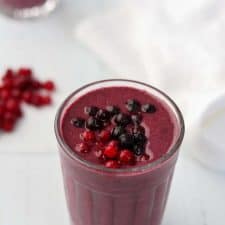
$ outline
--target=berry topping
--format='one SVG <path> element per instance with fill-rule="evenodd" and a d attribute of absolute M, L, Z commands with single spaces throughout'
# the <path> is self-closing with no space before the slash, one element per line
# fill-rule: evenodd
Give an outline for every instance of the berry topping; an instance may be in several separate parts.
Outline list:
<path fill-rule="evenodd" d="M 120 162 L 124 164 L 133 164 L 135 159 L 134 154 L 129 150 L 125 149 L 121 151 L 119 157 Z"/>
<path fill-rule="evenodd" d="M 131 135 L 127 133 L 120 135 L 119 138 L 119 142 L 121 147 L 124 148 L 132 148 L 134 141 L 133 143 L 133 139 L 132 135 Z"/>
<path fill-rule="evenodd" d="M 82 140 L 84 140 L 86 142 L 94 142 L 96 138 L 95 135 L 96 134 L 92 131 L 87 130 L 83 132 L 83 134 L 82 132 L 80 136 Z"/>
<path fill-rule="evenodd" d="M 129 112 L 138 112 L 140 110 L 140 106 L 141 106 L 139 102 L 134 99 L 129 99 L 126 103 L 126 107 Z"/>
<path fill-rule="evenodd" d="M 71 120 L 71 124 L 76 127 L 79 128 L 83 128 L 85 123 L 85 120 L 81 118 L 74 118 Z"/>
<path fill-rule="evenodd" d="M 104 153 L 103 153 L 106 158 L 113 159 L 117 158 L 119 151 L 118 146 L 109 145 L 104 149 Z"/>
<path fill-rule="evenodd" d="M 114 140 L 113 140 L 109 142 L 108 145 L 109 146 L 113 146 L 118 147 L 119 143 L 118 141 Z"/>
<path fill-rule="evenodd" d="M 146 136 L 142 133 L 135 133 L 134 132 L 133 137 L 135 144 L 145 144 L 147 140 Z"/>
<path fill-rule="evenodd" d="M 132 129 L 132 133 L 134 133 L 132 134 L 139 133 L 145 134 L 145 128 L 141 126 L 136 126 Z"/>
<path fill-rule="evenodd" d="M 99 120 L 104 121 L 108 121 L 110 118 L 110 113 L 107 111 L 103 109 L 101 109 L 97 112 L 96 116 Z"/>
<path fill-rule="evenodd" d="M 79 143 L 81 144 L 77 144 L 75 147 L 75 149 L 77 152 L 86 153 L 90 151 L 90 148 L 88 144 L 86 143 Z"/>
<path fill-rule="evenodd" d="M 139 156 L 143 154 L 144 154 L 145 150 L 144 146 L 142 145 L 136 145 L 133 147 L 133 151 L 135 155 Z"/>
<path fill-rule="evenodd" d="M 124 132 L 125 134 L 125 128 L 121 126 L 117 126 L 113 128 L 111 133 L 112 137 L 112 138 L 116 139 L 120 137 L 119 136 L 123 134 Z"/>
<path fill-rule="evenodd" d="M 106 142 L 110 140 L 111 135 L 110 131 L 106 130 L 102 130 L 99 134 L 99 138 L 102 142 Z"/>
<path fill-rule="evenodd" d="M 129 115 L 124 113 L 118 113 L 120 114 L 116 115 L 115 122 L 119 125 L 124 126 L 128 125 L 131 121 L 131 119 Z"/>
<path fill-rule="evenodd" d="M 110 168 L 114 168 L 115 169 L 120 167 L 118 162 L 115 160 L 110 160 L 105 163 L 105 167 Z"/>
<path fill-rule="evenodd" d="M 156 107 L 152 104 L 144 104 L 144 106 L 143 104 L 141 108 L 142 112 L 149 113 L 155 113 L 156 111 Z"/>
<path fill-rule="evenodd" d="M 117 115 L 115 114 L 119 114 L 120 110 L 118 107 L 114 106 L 107 106 L 106 109 L 110 114 L 112 116 Z"/>
<path fill-rule="evenodd" d="M 140 114 L 133 114 L 135 115 L 131 115 L 131 118 L 134 124 L 140 124 L 142 120 L 142 115 Z"/>
<path fill-rule="evenodd" d="M 86 122 L 86 128 L 90 129 L 91 130 L 100 130 L 103 126 L 102 122 L 98 119 L 93 117 L 89 117 Z"/>
<path fill-rule="evenodd" d="M 99 109 L 98 107 L 92 106 L 88 106 L 84 108 L 84 113 L 87 115 L 91 116 L 95 116 L 97 113 Z"/>

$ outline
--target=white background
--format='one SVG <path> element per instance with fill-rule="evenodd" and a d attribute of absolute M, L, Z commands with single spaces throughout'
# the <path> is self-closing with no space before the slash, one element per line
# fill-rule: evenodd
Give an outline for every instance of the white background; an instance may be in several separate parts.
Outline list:
<path fill-rule="evenodd" d="M 84 44 L 74 37 L 74 30 L 76 26 L 82 19 L 100 12 L 115 5 L 116 1 L 112 2 L 96 0 L 81 1 L 65 0 L 59 9 L 49 17 L 36 21 L 22 22 L 0 17 L 0 70 L 4 71 L 7 66 L 17 67 L 21 65 L 31 65 L 41 79 L 54 79 L 58 85 L 58 89 L 54 96 L 55 102 L 54 106 L 42 110 L 25 108 L 25 117 L 18 126 L 15 133 L 8 135 L 0 134 L 0 225 L 67 225 L 68 221 L 64 197 L 59 161 L 53 131 L 53 119 L 57 107 L 65 96 L 78 87 L 93 80 L 112 78 L 111 74 L 115 74 L 113 69 L 106 66 L 96 54 L 88 49 Z M 225 179 L 224 174 L 214 172 L 205 168 L 192 158 L 191 151 L 198 151 L 192 142 L 190 132 L 190 127 L 188 123 L 188 132 L 179 159 L 165 216 L 163 225 L 225 225 Z M 185 109 L 184 100 L 177 98 L 181 107 Z"/>

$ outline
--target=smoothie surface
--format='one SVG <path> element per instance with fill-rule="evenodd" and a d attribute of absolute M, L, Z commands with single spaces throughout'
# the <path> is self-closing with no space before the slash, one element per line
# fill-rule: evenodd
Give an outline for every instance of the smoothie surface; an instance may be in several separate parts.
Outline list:
<path fill-rule="evenodd" d="M 102 88 L 89 92 L 75 100 L 67 109 L 63 116 L 61 127 L 63 137 L 68 146 L 73 150 L 74 154 L 79 154 L 84 159 L 96 164 L 102 164 L 103 162 L 96 157 L 96 153 L 99 149 L 98 145 L 93 144 L 90 151 L 86 153 L 80 152 L 76 150 L 77 144 L 81 143 L 80 135 L 86 128 L 78 128 L 73 126 L 71 122 L 75 117 L 87 120 L 88 116 L 84 112 L 84 108 L 88 106 L 95 106 L 101 109 L 105 109 L 107 106 L 112 105 L 119 107 L 122 113 L 133 114 L 127 111 L 126 102 L 130 99 L 134 99 L 142 105 L 149 103 L 155 106 L 157 112 L 151 113 L 141 113 L 142 119 L 141 126 L 145 128 L 145 135 L 147 139 L 145 147 L 145 154 L 150 157 L 145 160 L 140 156 L 136 156 L 136 161 L 134 165 L 119 165 L 123 168 L 138 166 L 143 165 L 156 160 L 163 156 L 169 149 L 173 142 L 176 131 L 176 125 L 174 116 L 171 110 L 163 101 L 158 98 L 143 90 L 122 86 L 120 87 L 110 87 Z M 111 131 L 112 127 L 110 125 L 104 129 Z M 99 130 L 94 132 L 98 135 Z"/>

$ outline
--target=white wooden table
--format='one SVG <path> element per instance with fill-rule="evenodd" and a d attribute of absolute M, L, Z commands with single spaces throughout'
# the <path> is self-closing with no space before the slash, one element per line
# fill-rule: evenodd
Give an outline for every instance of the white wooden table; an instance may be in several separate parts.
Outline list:
<path fill-rule="evenodd" d="M 73 37 L 72 31 L 81 18 L 109 6 L 106 1 L 94 0 L 85 1 L 65 0 L 59 10 L 49 17 L 41 20 L 26 22 L 18 22 L 0 16 L 0 70 L 2 71 L 9 66 L 16 67 L 22 65 L 31 65 L 42 79 L 51 78 L 55 80 L 59 87 L 55 97 L 55 103 L 54 107 L 39 111 L 28 107 L 24 110 L 27 115 L 19 125 L 17 131 L 11 135 L 1 135 L 0 142 L 0 225 L 69 225 L 65 203 L 60 168 L 53 131 L 53 120 L 56 108 L 65 95 L 83 84 L 94 80 L 110 78 L 113 73 L 91 52 Z M 183 148 L 177 167 L 163 225 L 225 225 L 225 176 L 206 169 L 190 157 L 189 150 L 194 147 L 186 141 Z"/>

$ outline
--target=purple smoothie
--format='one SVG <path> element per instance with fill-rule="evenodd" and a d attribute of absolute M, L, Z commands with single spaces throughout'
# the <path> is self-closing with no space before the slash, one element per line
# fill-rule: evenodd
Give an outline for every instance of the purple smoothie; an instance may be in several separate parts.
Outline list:
<path fill-rule="evenodd" d="M 64 180 L 66 196 L 71 220 L 71 225 L 159 225 L 162 218 L 178 153 L 177 149 L 181 143 L 183 136 L 183 121 L 179 111 L 172 101 L 166 96 L 157 90 L 147 85 L 130 81 L 114 80 L 108 81 L 100 82 L 87 86 L 70 96 L 64 103 L 59 112 L 56 122 L 56 132 L 60 147 L 60 154 Z M 135 99 L 142 104 L 151 103 L 156 107 L 157 111 L 154 114 L 142 113 L 143 118 L 141 124 L 146 129 L 147 144 L 146 142 L 145 154 L 150 155 L 149 159 L 143 160 L 138 156 L 136 158 L 136 163 L 132 165 L 121 165 L 119 169 L 111 169 L 107 168 L 96 158 L 95 151 L 96 145 L 87 153 L 81 153 L 77 151 L 75 146 L 80 142 L 80 134 L 84 128 L 74 128 L 71 124 L 71 120 L 75 117 L 84 117 L 84 106 L 94 105 L 100 108 L 104 108 L 108 105 L 115 105 L 119 107 L 122 112 L 126 112 L 126 108 L 123 104 L 129 99 Z"/>

